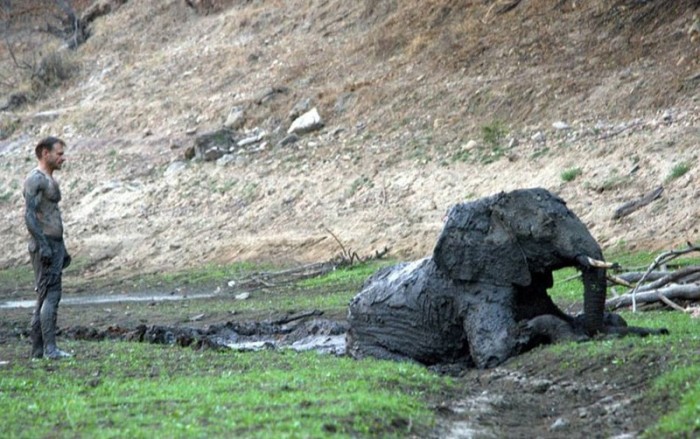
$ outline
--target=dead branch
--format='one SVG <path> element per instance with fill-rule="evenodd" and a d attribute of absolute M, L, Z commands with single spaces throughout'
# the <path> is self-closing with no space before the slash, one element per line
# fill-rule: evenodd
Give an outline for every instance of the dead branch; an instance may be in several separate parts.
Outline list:
<path fill-rule="evenodd" d="M 658 289 L 670 283 L 679 283 L 681 284 L 690 282 L 684 281 L 689 276 L 700 273 L 700 266 L 690 266 L 672 273 L 657 280 L 653 282 L 638 288 L 637 292 L 643 292 Z"/>
<path fill-rule="evenodd" d="M 651 303 L 661 300 L 660 296 L 669 299 L 694 300 L 700 300 L 700 285 L 696 284 L 679 285 L 675 284 L 661 288 L 639 293 L 634 296 L 630 293 L 606 300 L 606 308 L 611 309 L 617 309 L 623 307 L 632 305 L 634 303 Z"/>
<path fill-rule="evenodd" d="M 672 250 L 661 254 L 654 260 L 631 293 L 632 303 L 632 308 L 633 312 L 636 312 L 636 295 L 643 282 L 644 282 L 649 274 L 654 270 L 663 264 L 667 263 L 667 262 L 680 256 L 691 252 L 700 251 L 700 247 L 689 243 L 687 249 L 677 250 Z"/>
<path fill-rule="evenodd" d="M 618 219 L 628 215 L 645 206 L 657 199 L 660 198 L 664 190 L 663 186 L 660 186 L 638 199 L 625 203 L 616 209 L 613 215 L 612 219 Z"/>
<path fill-rule="evenodd" d="M 629 271 L 627 272 L 618 274 L 617 277 L 625 281 L 630 283 L 634 283 L 638 282 L 645 276 L 645 272 L 633 271 Z M 653 271 L 647 275 L 645 279 L 648 281 L 654 281 L 660 279 L 673 273 L 674 272 L 668 271 Z"/>
<path fill-rule="evenodd" d="M 634 288 L 634 285 L 622 278 L 618 276 L 613 275 L 607 272 L 606 277 L 611 283 L 628 287 L 629 288 Z"/>
<path fill-rule="evenodd" d="M 635 122 L 628 125 L 626 125 L 612 132 L 601 135 L 596 138 L 596 140 L 602 140 L 610 138 L 618 135 L 628 130 L 636 127 L 642 124 L 641 123 L 640 121 L 635 121 Z"/>
<path fill-rule="evenodd" d="M 341 248 L 341 253 L 337 256 L 325 262 L 314 263 L 298 267 L 272 272 L 266 272 L 256 273 L 245 279 L 231 282 L 230 286 L 234 286 L 238 288 L 252 288 L 261 287 L 273 288 L 305 279 L 321 276 L 337 269 L 338 268 L 351 266 L 356 263 L 363 263 L 372 260 L 378 260 L 383 258 L 389 251 L 388 246 L 381 250 L 376 250 L 374 253 L 364 257 L 360 257 L 355 251 L 348 251 L 341 241 L 334 233 L 324 226 L 324 228 L 335 240 Z"/>

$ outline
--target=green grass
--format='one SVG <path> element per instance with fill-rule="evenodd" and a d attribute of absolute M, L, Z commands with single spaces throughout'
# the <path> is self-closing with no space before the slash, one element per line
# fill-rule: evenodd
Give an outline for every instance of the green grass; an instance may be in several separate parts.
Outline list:
<path fill-rule="evenodd" d="M 359 362 L 342 357 L 285 351 L 247 353 L 203 351 L 138 343 L 67 341 L 62 347 L 78 352 L 78 358 L 59 362 L 18 360 L 0 368 L 0 419 L 4 437 L 379 437 L 424 436 L 435 422 L 434 403 L 461 383 L 429 373 L 425 368 L 408 364 L 370 360 Z M 541 348 L 552 361 L 540 363 L 545 367 L 578 370 L 602 366 L 613 382 L 631 377 L 630 366 L 647 366 L 659 372 L 651 388 L 640 388 L 640 396 L 653 404 L 648 409 L 660 419 L 644 433 L 648 437 L 692 437 L 700 432 L 700 381 L 698 320 L 681 313 L 657 311 L 622 315 L 631 325 L 670 329 L 670 336 L 596 340 L 592 342 L 562 344 Z M 373 261 L 335 270 L 321 276 L 252 291 L 249 300 L 235 301 L 225 295 L 217 300 L 168 303 L 131 307 L 131 318 L 156 323 L 154 315 L 171 321 L 202 313 L 229 313 L 251 317 L 314 309 L 341 314 L 364 281 L 378 269 L 395 261 Z M 229 280 L 245 278 L 265 268 L 251 264 L 211 265 L 175 274 L 160 274 L 144 280 L 144 285 L 220 285 Z M 554 272 L 555 283 L 550 292 L 556 303 L 581 304 L 583 294 L 580 280 L 565 281 L 578 273 L 573 268 Z M 632 254 L 614 253 L 605 257 L 626 267 L 647 267 L 658 254 L 646 252 Z M 0 360 L 26 357 L 27 342 L 2 344 Z M 73 306 L 62 309 L 62 316 L 82 312 Z M 699 258 L 685 258 L 672 263 L 698 263 Z M 113 314 L 121 313 L 114 305 Z"/>
<path fill-rule="evenodd" d="M 156 273 L 139 276 L 133 280 L 133 288 L 138 289 L 147 289 L 155 287 L 168 288 L 179 286 L 190 286 L 195 285 L 207 287 L 223 284 L 231 280 L 238 279 L 259 271 L 263 271 L 272 267 L 268 265 L 244 262 L 229 264 L 219 264 L 213 263 L 204 265 L 175 272 L 170 272 Z"/>
<path fill-rule="evenodd" d="M 663 373 L 656 379 L 645 397 L 652 401 L 659 401 L 660 420 L 643 434 L 644 438 L 669 437 L 695 437 L 700 431 L 700 352 L 696 349 L 700 342 L 697 319 L 692 319 L 689 315 L 671 311 L 655 311 L 639 313 L 624 312 L 620 313 L 630 325 L 652 328 L 667 328 L 671 335 L 659 337 L 611 339 L 585 343 L 573 343 L 554 345 L 547 348 L 559 360 L 560 367 L 585 369 L 585 364 L 605 358 L 609 363 L 604 372 L 612 374 L 629 374 L 626 365 L 662 362 Z M 579 279 L 571 280 L 577 271 L 568 268 L 554 272 L 555 284 L 549 291 L 555 302 L 582 302 L 583 288 Z M 632 254 L 616 254 L 606 258 L 625 267 L 637 267 L 643 272 L 658 254 L 639 252 Z M 700 264 L 700 258 L 685 257 L 673 260 L 674 265 Z"/>
<path fill-rule="evenodd" d="M 630 325 L 654 328 L 666 327 L 671 334 L 665 336 L 639 337 L 600 340 L 584 343 L 570 343 L 555 345 L 546 348 L 557 358 L 566 359 L 558 363 L 560 368 L 586 369 L 593 362 L 600 362 L 603 358 L 608 364 L 602 371 L 610 376 L 630 376 L 631 365 L 661 369 L 662 371 L 643 395 L 646 401 L 651 401 L 650 416 L 660 416 L 658 422 L 645 431 L 643 437 L 647 438 L 668 437 L 695 437 L 700 431 L 700 367 L 698 363 L 700 355 L 696 348 L 700 343 L 700 334 L 697 321 L 686 314 L 666 311 L 656 311 L 640 313 L 623 312 L 621 314 Z"/>
<path fill-rule="evenodd" d="M 434 416 L 429 408 L 430 396 L 439 394 L 452 386 L 451 379 L 437 376 L 417 365 L 373 360 L 359 362 L 349 359 L 311 353 L 294 353 L 286 351 L 267 351 L 252 353 L 197 351 L 179 348 L 120 342 L 70 342 L 65 347 L 91 355 L 58 362 L 21 362 L 4 371 L 0 377 L 0 419 L 4 437 L 134 437 L 326 437 L 332 435 L 339 437 L 375 436 L 394 437 L 425 433 L 433 425 Z"/>
<path fill-rule="evenodd" d="M 297 286 L 307 288 L 314 287 L 333 286 L 342 283 L 349 283 L 355 285 L 359 285 L 380 268 L 396 264 L 396 261 L 388 260 L 380 260 L 362 263 L 348 267 L 344 267 L 330 272 L 321 276 L 306 279 L 299 282 Z"/>
<path fill-rule="evenodd" d="M 700 432 L 700 365 L 689 365 L 665 374 L 655 381 L 652 393 L 657 394 L 664 394 L 681 395 L 679 405 L 676 409 L 666 413 L 654 427 L 645 432 L 645 438 L 667 437 L 692 437 Z"/>
<path fill-rule="evenodd" d="M 583 173 L 580 167 L 573 167 L 575 168 L 570 168 L 563 171 L 562 172 L 560 176 L 563 181 L 566 182 L 570 182 L 574 180 Z"/>
<path fill-rule="evenodd" d="M 493 149 L 499 148 L 502 142 L 505 138 L 507 134 L 507 130 L 504 125 L 501 121 L 494 121 L 487 125 L 482 126 L 481 129 L 482 139 L 485 144 Z"/>
<path fill-rule="evenodd" d="M 34 281 L 34 277 L 31 265 L 27 264 L 16 267 L 0 270 L 0 291 L 11 291 L 27 289 L 31 289 Z"/>
<path fill-rule="evenodd" d="M 683 161 L 683 162 L 676 164 L 671 170 L 669 174 L 665 179 L 665 183 L 668 183 L 679 178 L 687 173 L 691 168 L 691 163 L 688 161 Z"/>

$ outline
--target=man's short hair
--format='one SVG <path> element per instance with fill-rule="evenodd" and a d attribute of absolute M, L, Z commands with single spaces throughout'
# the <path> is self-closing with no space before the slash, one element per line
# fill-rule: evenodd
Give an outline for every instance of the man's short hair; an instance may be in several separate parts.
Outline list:
<path fill-rule="evenodd" d="M 65 143 L 61 138 L 50 136 L 43 139 L 39 142 L 35 148 L 35 154 L 38 159 L 41 159 L 44 150 L 52 151 L 55 144 L 60 144 L 65 147 Z"/>

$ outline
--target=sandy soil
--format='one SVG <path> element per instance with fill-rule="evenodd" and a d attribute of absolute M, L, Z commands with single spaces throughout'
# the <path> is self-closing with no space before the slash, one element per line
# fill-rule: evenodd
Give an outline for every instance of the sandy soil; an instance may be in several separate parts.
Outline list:
<path fill-rule="evenodd" d="M 1 142 L 0 223 L 3 239 L 0 269 L 27 264 L 20 184 L 33 163 L 32 147 L 40 136 L 57 133 L 69 142 L 68 163 L 60 173 L 67 246 L 85 267 L 84 276 L 112 276 L 177 269 L 215 261 L 269 260 L 291 264 L 329 259 L 343 250 L 330 232 L 349 250 L 364 256 L 387 247 L 395 258 L 418 258 L 431 251 L 445 212 L 453 203 L 518 187 L 544 186 L 564 197 L 608 251 L 628 248 L 665 249 L 698 239 L 697 145 L 700 138 L 697 72 L 700 46 L 686 35 L 696 4 L 688 0 L 662 11 L 623 2 L 562 2 L 557 8 L 541 1 L 527 1 L 508 12 L 474 2 L 307 2 L 219 2 L 230 6 L 208 15 L 198 14 L 179 0 L 131 2 L 93 23 L 93 36 L 77 52 L 66 54 L 80 67 L 75 77 L 35 104 L 2 115 L 19 121 L 13 135 Z M 267 132 L 265 142 L 238 149 L 235 160 L 226 166 L 188 160 L 182 170 L 172 167 L 199 133 L 221 128 L 232 107 L 245 108 L 246 119 L 238 138 L 256 129 Z M 291 122 L 288 112 L 306 97 L 321 112 L 326 128 L 306 135 L 293 145 L 279 146 Z M 629 216 L 613 221 L 613 210 L 661 185 L 666 188 L 661 199 Z M 668 177 L 679 163 L 690 169 L 678 179 Z M 563 181 L 562 172 L 578 168 L 581 173 L 572 181 Z"/>

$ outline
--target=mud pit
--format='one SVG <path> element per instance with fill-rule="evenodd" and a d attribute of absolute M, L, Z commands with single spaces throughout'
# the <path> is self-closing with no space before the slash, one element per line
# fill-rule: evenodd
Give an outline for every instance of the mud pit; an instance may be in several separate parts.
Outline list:
<path fill-rule="evenodd" d="M 538 348 L 507 361 L 497 368 L 487 370 L 467 369 L 438 371 L 452 374 L 457 383 L 455 393 L 441 396 L 434 408 L 438 422 L 432 436 L 436 438 L 485 438 L 634 437 L 661 415 L 650 409 L 657 402 L 644 399 L 644 390 L 663 369 L 668 357 L 657 352 L 640 352 L 640 347 L 629 344 L 622 347 L 613 358 L 589 357 L 564 358 L 544 348 Z M 190 300 L 146 303 L 140 302 L 91 303 L 88 297 L 82 297 L 82 305 L 63 303 L 59 313 L 59 343 L 68 338 L 89 340 L 119 339 L 157 343 L 174 343 L 186 349 L 307 349 L 312 347 L 334 354 L 339 353 L 337 342 L 342 342 L 347 325 L 344 312 L 338 310 L 321 313 L 313 310 L 281 311 L 265 316 L 251 312 L 222 312 L 237 302 L 231 297 L 194 298 L 195 294 L 189 294 Z M 0 345 L 19 344 L 30 347 L 25 333 L 31 310 L 22 308 L 0 308 Z M 75 357 L 88 356 L 91 343 L 84 343 Z M 27 358 L 2 358 L 3 362 L 23 362 Z M 209 310 L 203 316 L 201 310 Z"/>
<path fill-rule="evenodd" d="M 323 313 L 316 310 L 286 317 L 273 321 L 233 322 L 211 325 L 203 329 L 188 327 L 140 324 L 135 328 L 112 326 L 102 330 L 84 326 L 68 327 L 64 332 L 67 337 L 79 340 L 98 341 L 110 339 L 158 344 L 176 345 L 198 349 L 232 349 L 238 351 L 256 351 L 264 349 L 282 349 L 287 348 L 298 351 L 315 350 L 323 354 L 345 355 L 345 334 L 347 330 L 347 323 L 317 318 Z"/>

